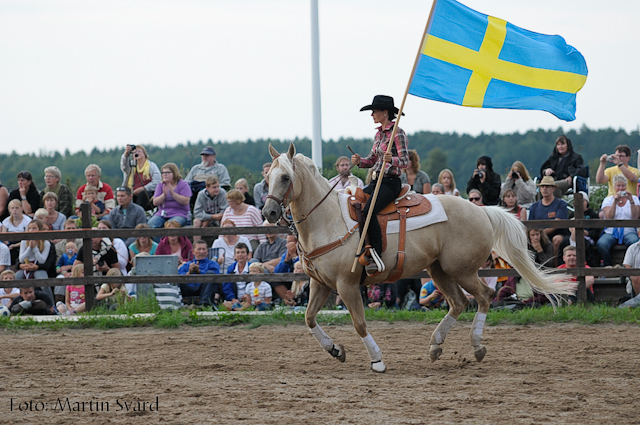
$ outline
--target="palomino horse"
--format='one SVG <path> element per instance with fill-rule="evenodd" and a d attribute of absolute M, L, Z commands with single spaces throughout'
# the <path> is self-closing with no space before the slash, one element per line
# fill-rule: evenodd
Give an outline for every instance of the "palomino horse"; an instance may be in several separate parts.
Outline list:
<path fill-rule="evenodd" d="M 493 249 L 517 270 L 534 291 L 546 294 L 572 294 L 576 286 L 565 278 L 554 277 L 541 271 L 529 257 L 525 228 L 513 215 L 498 207 L 479 207 L 456 196 L 438 196 L 448 217 L 446 221 L 408 232 L 406 239 L 406 258 L 402 278 L 416 274 L 426 268 L 438 289 L 443 293 L 449 304 L 449 311 L 433 332 L 430 341 L 430 359 L 435 362 L 442 353 L 442 345 L 448 332 L 469 303 L 461 287 L 474 296 L 479 305 L 472 326 L 470 339 L 477 361 L 482 361 L 487 349 L 481 344 L 485 318 L 495 292 L 480 280 L 477 273 Z M 280 155 L 270 144 L 269 148 L 273 161 L 269 174 L 269 196 L 261 212 L 272 224 L 282 219 L 285 207 L 289 206 L 299 234 L 299 253 L 306 273 L 310 275 L 310 296 L 305 318 L 310 331 L 324 349 L 340 361 L 345 362 L 345 350 L 342 344 L 335 344 L 316 322 L 316 316 L 332 290 L 336 290 L 350 312 L 354 326 L 369 353 L 372 371 L 383 372 L 387 369 L 382 360 L 382 352 L 367 330 L 363 304 L 359 289 L 362 265 L 352 274 L 351 268 L 358 242 L 358 235 L 341 240 L 350 232 L 340 212 L 338 194 L 319 173 L 310 159 L 296 152 L 292 143 L 287 153 Z M 364 284 L 368 285 L 383 282 L 395 264 L 399 235 L 390 233 L 387 237 L 388 248 L 381 256 L 387 270 L 376 277 L 367 277 Z M 305 257 L 319 248 L 337 241 L 337 247 L 311 260 Z"/>

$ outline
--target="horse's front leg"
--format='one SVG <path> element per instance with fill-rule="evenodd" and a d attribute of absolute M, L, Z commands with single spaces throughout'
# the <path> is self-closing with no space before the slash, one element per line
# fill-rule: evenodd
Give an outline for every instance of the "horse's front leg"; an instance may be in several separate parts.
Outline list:
<path fill-rule="evenodd" d="M 381 373 L 386 371 L 386 367 L 382 360 L 382 352 L 372 337 L 367 331 L 364 308 L 358 282 L 343 283 L 339 282 L 337 286 L 339 295 L 343 300 L 350 313 L 354 326 L 362 341 L 370 357 L 372 371 Z"/>
<path fill-rule="evenodd" d="M 311 277 L 310 284 L 310 291 L 308 305 L 305 314 L 305 321 L 310 330 L 311 334 L 314 336 L 321 346 L 324 349 L 340 361 L 344 362 L 346 358 L 346 353 L 342 344 L 334 344 L 333 341 L 316 322 L 316 316 L 325 303 L 332 290 Z"/>

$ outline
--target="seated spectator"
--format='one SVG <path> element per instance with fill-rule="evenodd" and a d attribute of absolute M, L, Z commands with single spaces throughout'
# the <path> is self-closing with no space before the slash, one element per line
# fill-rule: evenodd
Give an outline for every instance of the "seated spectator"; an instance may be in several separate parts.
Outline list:
<path fill-rule="evenodd" d="M 222 235 L 214 241 L 212 247 L 210 250 L 209 258 L 217 262 L 221 267 L 221 269 L 226 271 L 229 267 L 236 259 L 234 258 L 235 248 L 237 244 L 242 243 L 248 247 L 249 252 L 248 259 L 252 259 L 252 250 L 250 240 L 242 235 Z M 222 227 L 235 227 L 235 223 L 231 220 L 225 220 L 222 225 Z"/>
<path fill-rule="evenodd" d="M 530 207 L 528 220 L 559 220 L 568 218 L 567 203 L 561 199 L 556 198 L 554 194 L 556 186 L 556 183 L 551 176 L 545 176 L 538 185 L 542 196 L 541 200 L 536 202 Z M 553 244 L 553 255 L 558 255 L 558 248 L 564 237 L 569 232 L 565 229 L 553 228 L 545 228 L 544 231 Z"/>
<path fill-rule="evenodd" d="M 267 241 L 260 244 L 255 251 L 253 255 L 253 259 L 258 262 L 262 263 L 264 268 L 273 274 L 275 267 L 280 261 L 281 258 L 287 249 L 286 245 L 286 241 L 277 234 L 271 233 L 265 233 Z M 269 227 L 274 227 L 277 225 L 265 221 L 262 226 Z"/>
<path fill-rule="evenodd" d="M 640 242 L 636 242 L 628 247 L 624 257 L 623 264 L 624 268 L 640 268 Z M 633 293 L 637 298 L 640 294 L 640 276 L 629 276 L 632 284 Z"/>
<path fill-rule="evenodd" d="M 111 228 L 116 229 L 132 229 L 141 224 L 146 224 L 147 220 L 144 208 L 133 202 L 133 197 L 130 187 L 123 186 L 116 188 L 116 197 L 118 205 L 112 209 L 107 218 L 111 224 Z M 134 238 L 126 238 L 125 244 L 130 245 L 134 240 Z"/>
<path fill-rule="evenodd" d="M 564 264 L 558 266 L 558 269 L 573 268 L 577 267 L 577 257 L 576 248 L 573 246 L 566 246 L 563 251 L 563 258 Z M 595 276 L 586 276 L 585 281 L 588 299 L 593 301 L 594 297 L 592 288 L 595 280 Z M 568 297 L 569 306 L 577 302 L 577 293 Z M 535 298 L 538 303 L 543 304 L 546 299 L 543 294 L 537 294 Z M 573 276 L 572 281 L 577 283 L 577 277 Z M 584 267 L 586 268 L 590 268 L 585 262 Z"/>
<path fill-rule="evenodd" d="M 374 284 L 367 287 L 367 307 L 372 309 L 389 308 L 394 308 L 396 304 L 396 300 L 397 296 L 394 284 Z"/>
<path fill-rule="evenodd" d="M 96 218 L 101 219 L 106 215 L 115 207 L 115 201 L 112 189 L 108 184 L 101 181 L 101 168 L 95 164 L 89 164 L 85 170 L 85 176 L 87 183 L 79 187 L 76 194 L 75 209 L 76 214 L 78 215 L 80 211 L 80 205 L 84 202 L 83 195 L 87 185 L 96 187 L 98 191 L 96 199 L 104 205 L 104 210 Z"/>
<path fill-rule="evenodd" d="M 78 255 L 82 256 L 81 251 L 83 245 L 83 241 L 80 237 L 75 239 L 63 239 L 56 243 L 55 242 L 56 264 L 59 264 L 62 257 L 67 251 L 67 243 L 72 241 L 77 248 Z M 53 287 L 54 295 L 54 302 L 64 301 L 65 293 L 65 285 Z M 64 224 L 64 230 L 78 230 L 77 224 L 75 219 L 68 218 Z M 65 277 L 71 277 L 71 271 L 72 267 L 69 267 L 67 271 L 65 267 L 63 273 L 57 272 L 59 278 L 61 274 Z M 75 258 L 74 261 L 71 265 L 75 264 Z"/>
<path fill-rule="evenodd" d="M 16 275 L 16 279 L 46 279 L 50 277 L 55 277 L 55 251 L 49 241 L 45 240 L 24 240 L 20 242 L 19 263 L 19 269 Z M 44 223 L 38 220 L 32 220 L 27 227 L 27 232 L 41 232 L 46 230 Z M 46 287 L 43 289 L 53 300 L 53 293 L 50 287 Z"/>
<path fill-rule="evenodd" d="M 124 178 L 123 185 L 129 188 L 132 192 L 134 203 L 140 206 L 145 210 L 150 210 L 154 208 L 151 202 L 155 189 L 161 180 L 161 175 L 157 165 L 153 162 L 149 160 L 147 152 L 144 146 L 140 145 L 127 145 L 121 158 L 120 165 Z M 133 158 L 129 157 L 133 152 Z"/>
<path fill-rule="evenodd" d="M 195 203 L 197 193 L 205 187 L 206 178 L 211 175 L 216 175 L 220 182 L 220 184 L 227 192 L 230 188 L 230 179 L 228 171 L 224 165 L 216 161 L 216 151 L 211 147 L 205 147 L 200 154 L 202 160 L 201 164 L 197 164 L 192 167 L 185 179 L 187 183 L 189 183 L 193 196 L 191 200 L 191 204 Z"/>
<path fill-rule="evenodd" d="M 227 197 L 228 207 L 223 214 L 222 221 L 223 222 L 228 219 L 234 222 L 237 227 L 255 227 L 262 226 L 263 220 L 260 212 L 256 207 L 248 205 L 244 202 L 244 195 L 239 191 L 234 189 L 227 193 Z M 244 235 L 251 241 L 252 249 L 255 250 L 260 243 L 264 242 L 268 239 L 263 235 Z"/>
<path fill-rule="evenodd" d="M 11 259 L 11 255 L 10 251 L 8 247 L 5 243 L 0 241 L 0 272 L 2 272 L 12 265 Z"/>
<path fill-rule="evenodd" d="M 58 302 L 57 307 L 59 312 L 64 315 L 73 315 L 84 312 L 86 307 L 85 298 L 85 285 L 76 285 L 72 284 L 66 286 L 65 299 L 64 305 Z M 76 264 L 72 270 L 72 278 L 84 277 L 84 265 L 80 264 Z"/>
<path fill-rule="evenodd" d="M 254 307 L 256 310 L 261 311 L 269 310 L 271 306 L 272 296 L 272 288 L 267 282 L 261 281 L 251 281 L 246 284 L 245 289 L 245 309 L 249 307 Z M 249 274 L 265 274 L 265 269 L 261 263 L 257 262 L 249 264 Z"/>
<path fill-rule="evenodd" d="M 32 218 L 34 213 L 40 206 L 40 198 L 39 193 L 30 173 L 27 171 L 21 171 L 17 176 L 18 188 L 10 192 L 7 203 L 17 199 L 21 204 L 24 214 Z M 9 212 L 5 211 L 3 219 L 9 215 Z"/>
<path fill-rule="evenodd" d="M 583 199 L 583 214 L 585 219 L 600 219 L 599 214 L 592 209 L 589 205 L 589 197 L 585 191 L 578 192 L 582 195 Z M 593 244 L 598 240 L 601 233 L 602 233 L 602 229 L 598 228 L 590 228 L 586 229 L 591 240 Z M 568 214 L 568 218 L 574 218 L 575 214 L 573 210 Z"/>
<path fill-rule="evenodd" d="M 245 298 L 245 292 L 246 282 L 242 281 L 235 282 L 225 282 L 222 287 L 224 299 L 223 304 L 227 310 L 234 311 L 240 310 L 244 307 L 241 301 Z M 243 243 L 237 243 L 234 254 L 236 261 L 230 265 L 227 270 L 227 274 L 248 274 L 249 270 L 248 255 L 249 249 L 247 245 Z"/>
<path fill-rule="evenodd" d="M 135 239 L 129 246 L 129 257 L 132 259 L 137 255 L 143 252 L 145 252 L 153 256 L 156 252 L 158 245 L 153 239 L 147 236 L 143 236 Z M 148 224 L 144 223 L 140 223 L 134 228 L 141 229 L 150 228 Z"/>
<path fill-rule="evenodd" d="M 154 195 L 153 204 L 159 209 L 156 213 L 148 222 L 151 228 L 158 228 L 163 226 L 166 221 L 176 221 L 182 226 L 186 225 L 190 211 L 189 203 L 192 193 L 188 183 L 182 179 L 179 171 L 177 167 L 174 163 L 168 163 L 162 166 L 162 182 L 157 185 Z"/>
<path fill-rule="evenodd" d="M 272 163 L 268 162 L 262 165 L 262 170 L 261 174 L 263 178 L 262 180 L 254 185 L 253 193 L 255 201 L 255 205 L 260 211 L 265 204 L 269 189 L 268 184 L 268 174 L 270 170 Z M 347 157 L 347 159 L 350 164 L 350 161 Z"/>
<path fill-rule="evenodd" d="M 44 169 L 45 176 L 44 178 L 46 187 L 40 192 L 41 204 L 46 208 L 44 196 L 48 193 L 56 194 L 56 211 L 61 212 L 66 218 L 71 217 L 74 213 L 74 201 L 71 189 L 65 184 L 61 184 L 61 172 L 56 166 L 49 166 Z"/>
<path fill-rule="evenodd" d="M 192 244 L 188 238 L 184 236 L 167 236 L 162 238 L 158 244 L 155 255 L 173 255 L 178 257 L 178 263 L 180 267 L 185 263 L 191 261 L 192 257 Z M 167 221 L 164 226 L 166 228 L 179 228 L 182 226 L 176 221 Z"/>
<path fill-rule="evenodd" d="M 9 200 L 9 192 L 5 186 L 3 186 L 0 182 L 0 221 L 1 221 L 8 216 L 8 211 L 7 207 Z"/>
<path fill-rule="evenodd" d="M 287 235 L 286 252 L 282 255 L 281 259 L 275 268 L 273 273 L 291 273 L 295 263 L 299 261 L 297 250 L 297 238 L 293 235 Z M 272 287 L 280 299 L 281 299 L 287 304 L 292 301 L 289 295 L 291 286 L 291 282 L 271 282 Z"/>
<path fill-rule="evenodd" d="M 448 169 L 443 169 L 439 174 L 438 178 L 438 182 L 444 186 L 444 194 L 449 195 L 460 196 L 459 190 L 456 187 L 454 176 L 452 171 Z"/>
<path fill-rule="evenodd" d="M 132 299 L 127 292 L 128 292 L 124 285 L 120 283 L 105 283 L 101 285 L 95 300 L 100 304 L 104 304 L 111 310 L 116 310 L 119 306 Z M 108 271 L 106 276 L 121 276 L 122 274 L 118 268 L 113 268 Z"/>
<path fill-rule="evenodd" d="M 351 166 L 351 162 L 349 158 L 345 156 L 342 156 L 337 159 L 335 163 L 335 167 L 338 172 L 338 174 L 329 180 L 329 184 L 333 187 L 335 183 L 337 185 L 333 189 L 337 191 L 342 191 L 348 187 L 350 187 L 349 177 L 354 175 L 349 172 Z M 362 189 L 364 188 L 364 184 L 360 178 L 357 178 L 359 188 Z M 265 200 L 268 193 L 268 185 L 263 196 Z M 264 205 L 264 200 L 261 204 Z M 271 163 L 269 163 L 270 168 Z M 255 188 L 254 191 L 255 194 Z"/>
<path fill-rule="evenodd" d="M 212 227 L 219 227 L 222 216 L 228 205 L 226 198 L 227 192 L 221 188 L 216 175 L 207 177 L 205 189 L 201 190 L 198 194 L 195 202 L 193 216 L 194 216 L 193 227 L 197 228 Z M 193 237 L 194 241 L 201 237 L 196 235 Z"/>
<path fill-rule="evenodd" d="M 91 226 L 96 227 L 101 217 L 104 216 L 105 206 L 104 202 L 100 201 L 98 197 L 98 187 L 90 185 L 86 184 L 88 185 L 84 185 L 84 191 L 82 194 L 82 202 L 90 205 L 91 221 Z M 79 227 L 82 227 L 82 215 L 79 206 L 76 211 L 79 217 L 77 221 Z"/>
<path fill-rule="evenodd" d="M 501 179 L 500 175 L 493 171 L 491 158 L 487 156 L 478 157 L 476 168 L 467 183 L 467 193 L 469 194 L 472 189 L 478 189 L 482 195 L 482 203 L 485 205 L 498 205 L 500 201 Z"/>
<path fill-rule="evenodd" d="M 627 179 L 622 174 L 618 174 L 613 177 L 614 183 L 615 194 L 607 197 L 603 200 L 602 207 L 605 219 L 610 220 L 614 219 L 619 220 L 638 219 L 640 216 L 640 202 L 638 197 L 626 191 L 627 185 Z M 632 227 L 622 228 L 617 228 L 607 227 L 603 232 L 596 244 L 598 251 L 605 267 L 612 265 L 611 249 L 617 244 L 623 244 L 629 246 L 639 240 L 636 228 Z"/>
<path fill-rule="evenodd" d="M 432 187 L 432 189 L 431 193 L 435 195 L 443 195 L 445 194 L 445 190 L 443 185 L 439 183 L 435 183 Z"/>
<path fill-rule="evenodd" d="M 92 238 L 92 249 L 93 271 L 93 276 L 103 276 L 112 268 L 119 268 L 118 258 L 118 254 L 109 238 Z M 78 264 L 83 264 L 82 257 L 77 257 L 74 266 Z M 97 230 L 97 228 L 93 228 L 93 230 Z"/>
<path fill-rule="evenodd" d="M 20 290 L 16 287 L 13 288 L 9 287 L 4 288 L 0 289 L 0 304 L 8 308 L 12 301 L 19 296 Z M 5 282 L 11 281 L 15 280 L 15 272 L 12 270 L 5 270 L 0 273 L 0 281 Z"/>
<path fill-rule="evenodd" d="M 71 273 L 76 259 L 77 259 L 78 250 L 77 245 L 73 242 L 67 242 L 65 245 L 66 250 L 59 260 L 56 265 L 56 271 L 57 277 L 62 278 L 66 278 L 71 277 Z"/>
<path fill-rule="evenodd" d="M 123 276 L 128 276 L 128 271 L 127 269 L 130 265 L 129 260 L 130 260 L 128 247 L 125 243 L 121 238 L 113 237 L 114 238 L 109 238 L 118 256 L 118 260 L 119 268 Z M 98 224 L 97 228 L 100 230 L 112 230 L 111 224 L 109 220 L 103 218 Z M 135 293 L 135 284 L 126 284 L 131 286 L 127 286 L 128 289 L 134 293 Z"/>
<path fill-rule="evenodd" d="M 588 177 L 582 156 L 574 152 L 571 141 L 566 136 L 562 135 L 556 139 L 555 146 L 551 155 L 542 165 L 540 171 L 540 177 L 551 177 L 554 181 L 555 192 L 554 197 L 561 198 L 573 184 L 573 179 L 575 176 Z"/>
<path fill-rule="evenodd" d="M 431 193 L 431 183 L 428 174 L 420 169 L 420 158 L 416 150 L 412 149 L 408 151 L 409 161 L 408 167 L 404 169 L 400 177 L 403 184 L 409 184 L 412 190 L 416 192 L 416 193 L 425 194 Z"/>
<path fill-rule="evenodd" d="M 14 199 L 9 201 L 8 208 L 10 216 L 4 219 L 2 223 L 2 227 L 1 231 L 4 233 L 9 232 L 22 232 L 26 231 L 28 224 L 33 220 L 28 215 L 23 215 L 22 202 L 19 200 Z M 10 250 L 11 258 L 11 264 L 16 264 L 18 261 L 20 242 L 9 242 L 8 246 Z"/>
<path fill-rule="evenodd" d="M 12 314 L 39 315 L 55 315 L 56 313 L 51 297 L 40 290 L 37 290 L 33 287 L 21 287 L 19 296 L 13 299 L 9 307 Z"/>
<path fill-rule="evenodd" d="M 640 171 L 636 168 L 629 166 L 629 162 L 631 158 L 631 151 L 628 145 L 620 145 L 615 148 L 615 153 L 611 155 L 604 154 L 600 157 L 599 164 L 596 174 L 596 182 L 599 184 L 608 184 L 608 196 L 612 196 L 616 193 L 614 187 L 613 177 L 616 175 L 623 175 L 627 180 L 627 184 L 626 191 L 632 194 L 637 194 L 637 186 L 640 175 Z M 611 162 L 615 165 L 605 169 L 607 162 Z"/>
<path fill-rule="evenodd" d="M 240 191 L 245 196 L 245 200 L 244 202 L 249 205 L 255 206 L 255 200 L 253 196 L 249 193 L 249 189 L 247 180 L 244 178 L 239 178 L 235 183 L 234 187 L 235 189 Z"/>
<path fill-rule="evenodd" d="M 554 267 L 554 262 L 553 246 L 550 242 L 546 234 L 543 230 L 535 228 L 527 228 L 528 247 L 529 251 L 533 253 L 535 263 L 541 266 Z"/>
<path fill-rule="evenodd" d="M 444 300 L 443 294 L 438 290 L 433 281 L 431 279 L 422 285 L 420 292 L 419 299 L 419 304 L 427 309 L 439 308 Z"/>
<path fill-rule="evenodd" d="M 292 306 L 307 306 L 309 299 L 310 287 L 310 282 L 309 278 L 301 280 L 293 281 L 291 286 L 291 290 L 286 293 L 284 300 L 285 304 Z M 302 263 L 299 261 L 294 264 L 293 273 L 304 273 Z"/>
<path fill-rule="evenodd" d="M 587 264 L 592 267 L 598 267 L 600 264 L 600 259 L 596 247 L 594 243 L 588 235 L 588 231 L 584 230 L 585 258 Z M 564 252 L 564 248 L 567 246 L 572 246 L 576 247 L 576 229 L 573 227 L 569 228 L 570 235 L 565 237 L 559 247 L 559 252 Z M 564 263 L 564 260 L 562 258 L 558 258 L 557 264 L 560 265 Z"/>
<path fill-rule="evenodd" d="M 44 208 L 47 213 L 44 223 L 48 225 L 52 230 L 63 230 L 64 224 L 67 218 L 67 216 L 61 212 L 58 211 L 58 199 L 57 195 L 53 192 L 46 192 L 42 197 Z"/>
<path fill-rule="evenodd" d="M 521 161 L 515 161 L 502 186 L 500 196 L 503 197 L 505 192 L 510 189 L 514 191 L 517 197 L 517 204 L 525 208 L 529 208 L 535 201 L 536 190 L 536 186 L 534 182 L 530 177 L 526 168 Z"/>
<path fill-rule="evenodd" d="M 480 206 L 484 206 L 484 204 L 482 200 L 482 195 L 480 191 L 476 189 L 471 189 L 468 193 L 468 200 L 476 205 Z"/>
<path fill-rule="evenodd" d="M 512 189 L 508 189 L 503 192 L 502 197 L 501 206 L 517 217 L 520 221 L 527 221 L 527 213 L 526 209 L 518 205 L 516 192 Z"/>
<path fill-rule="evenodd" d="M 214 261 L 209 260 L 208 255 L 208 246 L 206 241 L 202 240 L 198 240 L 194 242 L 193 251 L 194 259 L 180 266 L 178 273 L 181 275 L 206 274 L 219 274 L 220 270 L 218 264 Z M 191 297 L 196 296 L 200 297 L 200 305 L 205 306 L 212 306 L 213 302 L 217 300 L 219 296 L 218 283 L 188 283 L 180 285 L 181 292 L 183 297 Z"/>

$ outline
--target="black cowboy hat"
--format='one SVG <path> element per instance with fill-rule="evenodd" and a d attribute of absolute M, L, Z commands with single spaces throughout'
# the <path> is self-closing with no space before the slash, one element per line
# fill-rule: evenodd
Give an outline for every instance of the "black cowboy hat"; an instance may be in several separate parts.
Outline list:
<path fill-rule="evenodd" d="M 395 107 L 393 97 L 384 95 L 375 95 L 371 105 L 368 105 L 361 108 L 360 111 L 371 110 L 386 110 L 391 112 L 397 116 L 399 109 Z M 406 115 L 403 112 L 402 115 Z"/>

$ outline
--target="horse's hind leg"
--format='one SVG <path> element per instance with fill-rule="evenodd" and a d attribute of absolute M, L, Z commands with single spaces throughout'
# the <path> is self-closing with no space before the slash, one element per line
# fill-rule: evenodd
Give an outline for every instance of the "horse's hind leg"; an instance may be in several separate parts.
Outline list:
<path fill-rule="evenodd" d="M 321 346 L 324 349 L 340 361 L 344 362 L 346 357 L 346 353 L 342 344 L 334 344 L 333 341 L 316 322 L 316 317 L 318 312 L 322 308 L 331 292 L 331 289 L 312 278 L 310 281 L 310 291 L 308 305 L 305 314 L 305 321 L 310 330 L 311 334 L 314 336 Z"/>
<path fill-rule="evenodd" d="M 481 344 L 484 326 L 487 314 L 492 298 L 494 297 L 495 291 L 483 283 L 475 273 L 461 280 L 460 283 L 463 288 L 473 295 L 478 303 L 478 310 L 473 321 L 470 336 L 470 342 L 474 350 L 474 356 L 478 362 L 482 361 L 486 354 L 486 347 Z"/>
<path fill-rule="evenodd" d="M 338 282 L 338 292 L 350 313 L 354 326 L 362 341 L 370 357 L 372 371 L 381 373 L 386 371 L 386 367 L 382 360 L 382 352 L 367 330 L 363 301 L 360 292 L 359 286 L 356 282 L 344 283 Z"/>
<path fill-rule="evenodd" d="M 455 323 L 459 316 L 470 303 L 458 285 L 448 274 L 444 272 L 439 262 L 435 261 L 428 269 L 429 273 L 433 279 L 436 286 L 445 297 L 449 305 L 449 311 L 438 325 L 432 334 L 430 341 L 430 358 L 432 362 L 436 361 L 441 356 L 442 352 L 441 346 L 444 342 L 448 332 Z"/>

